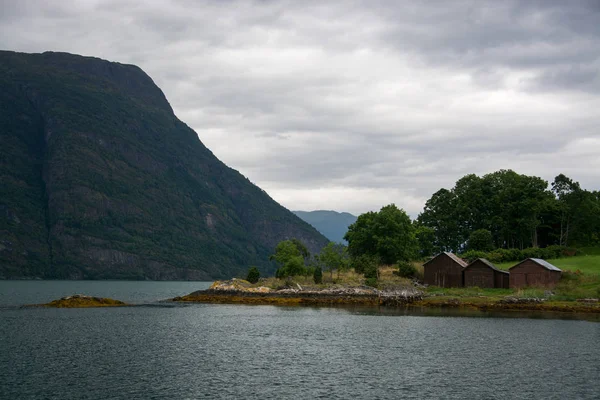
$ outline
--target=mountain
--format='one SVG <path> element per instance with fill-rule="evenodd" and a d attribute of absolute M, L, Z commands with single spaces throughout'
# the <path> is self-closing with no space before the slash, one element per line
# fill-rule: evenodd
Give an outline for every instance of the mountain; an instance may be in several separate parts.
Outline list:
<path fill-rule="evenodd" d="M 280 240 L 296 237 L 315 253 L 328 241 L 312 227 L 281 206 L 246 178 L 220 161 L 203 145 L 194 131 L 177 119 L 163 93 L 139 67 L 64 53 L 27 54 L 3 51 L 0 55 L 0 248 L 0 278 L 132 279 L 210 279 L 234 276 L 245 272 L 249 265 L 258 265 L 263 272 L 273 272 L 268 256 Z"/>
<path fill-rule="evenodd" d="M 316 211 L 293 211 L 296 215 L 314 227 L 331 241 L 340 243 L 344 242 L 343 237 L 348 230 L 348 226 L 354 223 L 357 219 L 357 217 L 346 212 L 339 212 L 333 211 L 320 210 Z"/>

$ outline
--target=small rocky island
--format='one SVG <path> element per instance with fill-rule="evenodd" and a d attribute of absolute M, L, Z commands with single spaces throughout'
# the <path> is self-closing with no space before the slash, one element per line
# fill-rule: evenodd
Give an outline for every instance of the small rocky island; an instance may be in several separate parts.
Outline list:
<path fill-rule="evenodd" d="M 68 296 L 38 306 L 54 308 L 80 308 L 103 307 L 128 306 L 128 304 L 119 300 L 108 298 L 96 297 L 77 294 L 76 295 Z"/>

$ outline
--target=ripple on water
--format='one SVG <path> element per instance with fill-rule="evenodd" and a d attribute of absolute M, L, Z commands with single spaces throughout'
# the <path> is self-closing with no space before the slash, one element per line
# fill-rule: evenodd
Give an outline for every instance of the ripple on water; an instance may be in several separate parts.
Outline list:
<path fill-rule="evenodd" d="M 491 318 L 392 316 L 352 309 L 224 305 L 192 305 L 183 307 L 142 307 L 111 309 L 14 309 L 0 311 L 0 398 L 51 398 L 113 399 L 186 398 L 242 398 L 271 399 L 294 398 L 437 398 L 453 399 L 472 398 L 546 398 L 598 398 L 600 391 L 598 379 L 600 324 L 585 321 Z"/>

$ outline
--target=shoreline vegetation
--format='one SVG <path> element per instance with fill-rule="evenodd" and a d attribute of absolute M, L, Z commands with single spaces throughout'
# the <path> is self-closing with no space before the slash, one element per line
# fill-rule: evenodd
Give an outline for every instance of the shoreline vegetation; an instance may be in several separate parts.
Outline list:
<path fill-rule="evenodd" d="M 475 287 L 445 288 L 421 285 L 418 278 L 408 278 L 400 276 L 398 265 L 378 266 L 376 273 L 378 277 L 376 287 L 365 285 L 370 280 L 350 267 L 340 271 L 330 270 L 322 276 L 322 281 L 318 285 L 311 276 L 298 276 L 282 278 L 271 277 L 258 279 L 253 283 L 243 279 L 233 279 L 225 281 L 215 281 L 210 288 L 172 299 L 173 302 L 190 303 L 243 304 L 292 306 L 297 305 L 320 305 L 324 306 L 347 305 L 379 306 L 412 309 L 462 309 L 484 311 L 531 311 L 577 313 L 600 313 L 600 302 L 597 295 L 600 284 L 600 275 L 592 272 L 586 272 L 565 270 L 559 283 L 555 288 L 487 289 Z M 417 261 L 411 264 L 418 277 L 423 275 L 423 267 Z M 570 265 L 579 258 L 588 260 L 588 255 L 563 260 Z"/>
<path fill-rule="evenodd" d="M 444 292 L 427 291 L 430 288 L 400 287 L 381 290 L 366 286 L 353 287 L 336 284 L 323 287 L 304 287 L 298 284 L 293 286 L 274 289 L 258 284 L 252 284 L 242 279 L 233 279 L 229 281 L 216 281 L 209 289 L 194 292 L 187 295 L 170 299 L 174 302 L 189 303 L 267 305 L 294 306 L 325 306 L 348 305 L 398 307 L 409 309 L 437 308 L 442 309 L 452 308 L 484 311 L 533 311 L 575 313 L 600 313 L 600 303 L 598 299 L 554 300 L 550 298 L 528 297 L 529 290 L 515 291 L 503 289 L 458 288 Z"/>

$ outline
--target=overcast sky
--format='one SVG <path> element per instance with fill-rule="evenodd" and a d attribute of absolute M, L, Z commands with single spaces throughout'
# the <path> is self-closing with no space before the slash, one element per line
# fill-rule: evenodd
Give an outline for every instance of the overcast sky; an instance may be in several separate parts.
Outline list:
<path fill-rule="evenodd" d="M 48 1 L 0 0 L 0 48 L 25 52 L 64 51 L 139 65 L 163 90 L 179 118 L 195 129 L 203 143 L 228 165 L 235 168 L 290 210 L 332 209 L 357 214 L 394 202 L 415 217 L 431 194 L 469 173 L 483 174 L 505 168 L 551 180 L 563 172 L 589 189 L 600 189 L 600 0 L 580 1 L 319 1 L 126 1 Z"/>

